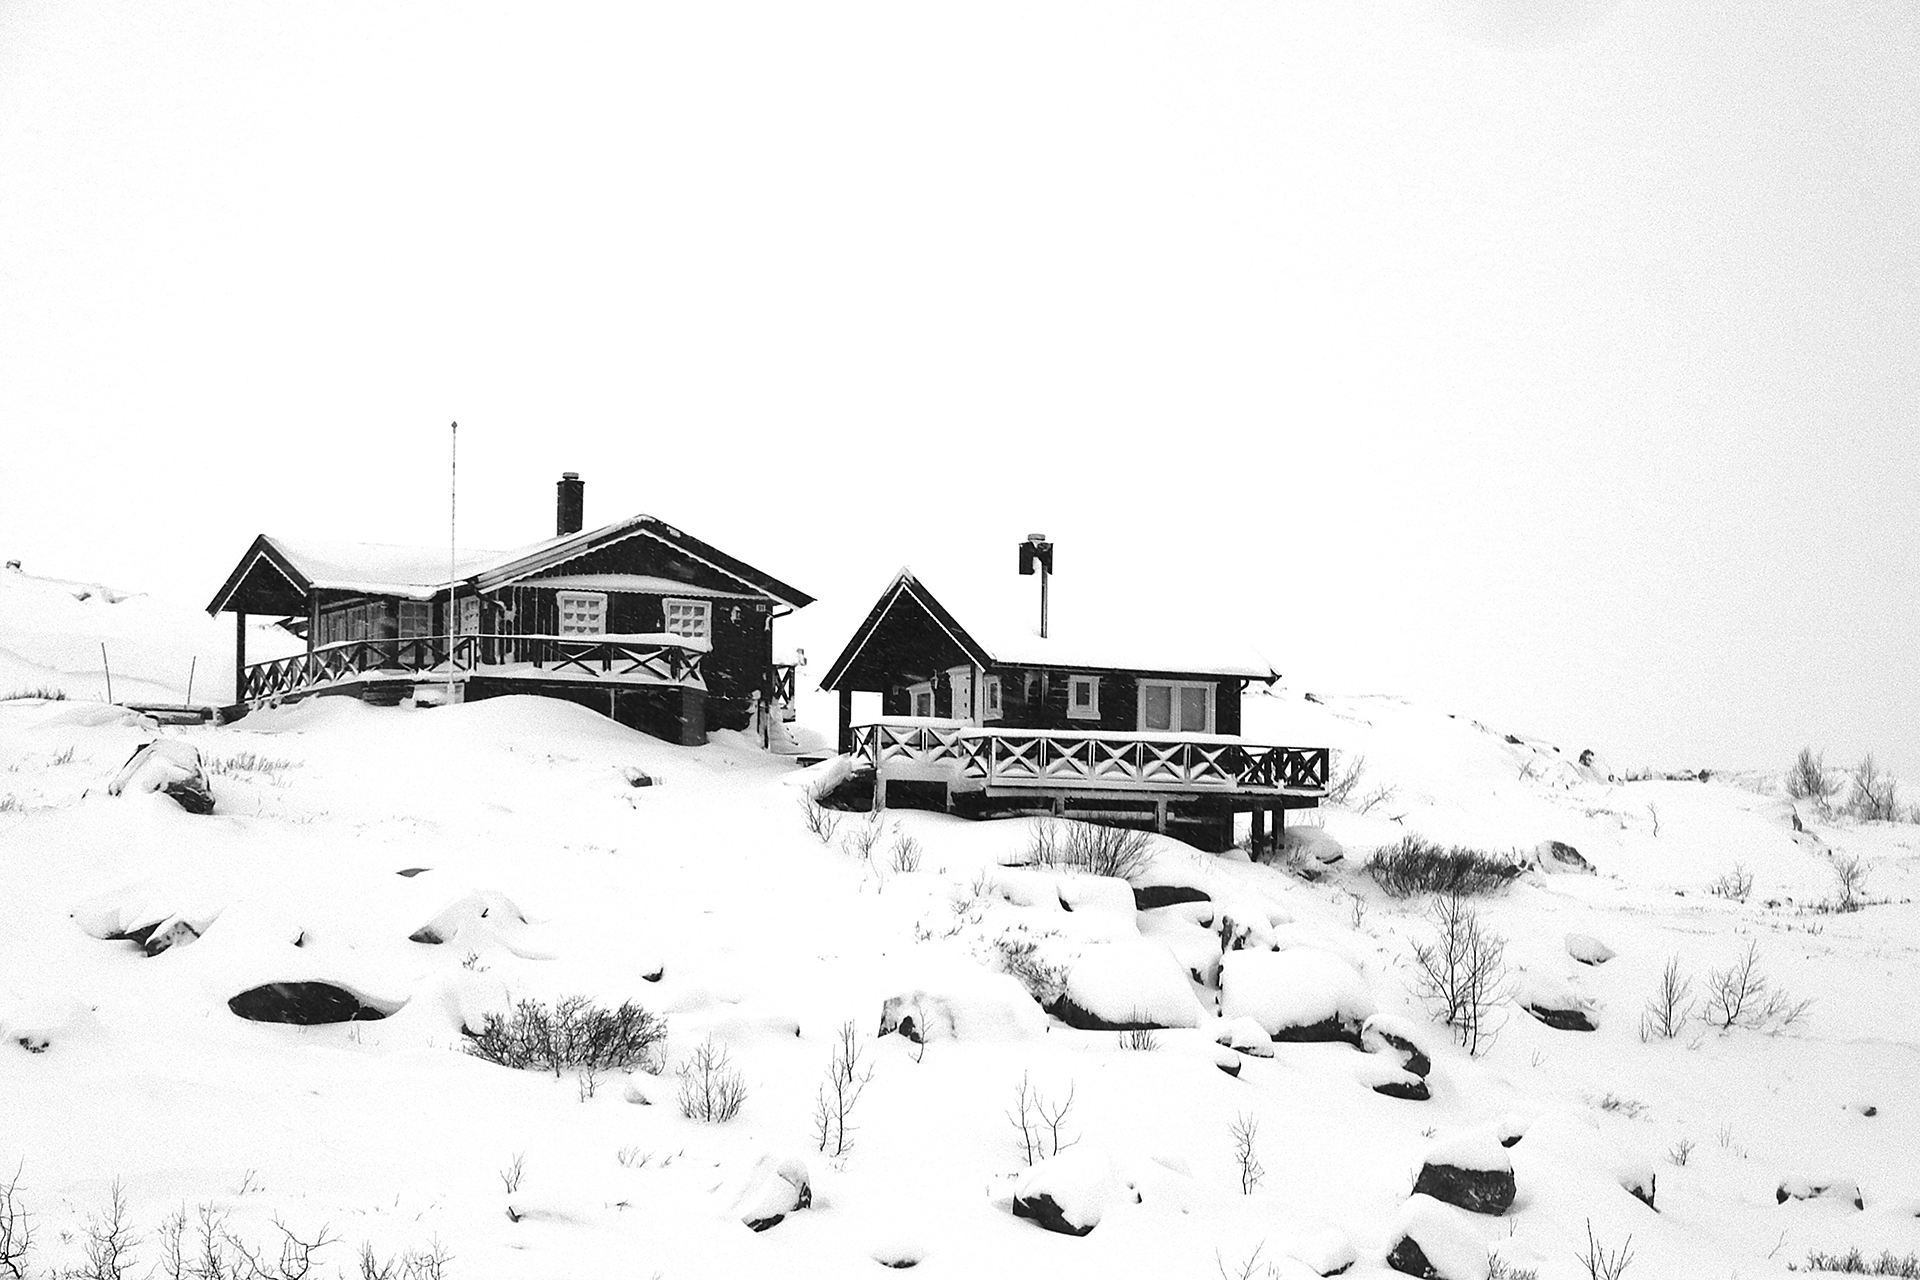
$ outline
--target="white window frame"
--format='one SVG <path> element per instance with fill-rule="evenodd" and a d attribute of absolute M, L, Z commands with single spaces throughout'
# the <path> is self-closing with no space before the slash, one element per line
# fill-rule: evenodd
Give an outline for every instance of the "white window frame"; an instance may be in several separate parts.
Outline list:
<path fill-rule="evenodd" d="M 988 675 L 983 678 L 982 720 L 998 720 L 1003 718 L 1003 711 L 1001 677 L 997 675 Z"/>
<path fill-rule="evenodd" d="M 1068 674 L 1067 718 L 1077 720 L 1098 720 L 1100 716 L 1100 679 L 1097 675 L 1079 674 Z M 1089 689 L 1089 702 L 1087 708 L 1078 707 L 1076 693 L 1083 683 Z"/>
<path fill-rule="evenodd" d="M 555 634 L 561 636 L 594 636 L 607 634 L 608 596 L 603 592 L 557 591 L 556 596 Z M 589 603 L 597 614 L 598 626 L 596 630 L 581 629 L 578 623 L 570 624 L 565 616 L 570 608 L 580 614 Z"/>
<path fill-rule="evenodd" d="M 1141 679 L 1138 688 L 1137 728 L 1141 732 L 1171 732 L 1205 734 L 1214 734 L 1217 711 L 1217 686 L 1215 682 Z M 1173 726 L 1167 729 L 1150 729 L 1147 724 L 1147 692 L 1149 688 L 1163 688 L 1169 690 L 1169 716 Z M 1181 691 L 1199 689 L 1205 692 L 1206 722 L 1202 728 L 1183 724 L 1181 713 Z"/>
<path fill-rule="evenodd" d="M 935 704 L 933 683 L 929 681 L 907 686 L 909 715 L 916 718 L 932 718 Z M 922 711 L 919 704 L 922 698 L 926 698 L 926 709 Z"/>
<path fill-rule="evenodd" d="M 712 616 L 712 600 L 680 598 L 663 598 L 662 611 L 662 631 L 684 638 L 711 642 L 713 621 Z M 699 629 L 695 632 L 675 629 L 672 616 L 676 607 L 684 609 L 688 616 L 699 618 Z"/>

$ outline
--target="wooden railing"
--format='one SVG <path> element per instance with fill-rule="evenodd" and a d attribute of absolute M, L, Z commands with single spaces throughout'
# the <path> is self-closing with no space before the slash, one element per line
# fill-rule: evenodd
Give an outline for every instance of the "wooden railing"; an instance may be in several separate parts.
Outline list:
<path fill-rule="evenodd" d="M 854 728 L 854 756 L 891 776 L 947 777 L 977 781 L 990 788 L 1233 791 L 1325 793 L 1331 758 L 1328 749 L 1260 745 L 1227 736 L 974 728 L 958 721 L 902 719 L 884 720 Z"/>
<path fill-rule="evenodd" d="M 510 675 L 550 674 L 565 677 L 704 687 L 701 651 L 671 644 L 588 637 L 486 635 L 439 636 L 354 640 L 324 646 L 308 653 L 248 666 L 242 699 L 248 703 L 293 694 L 374 673 L 444 676 L 450 672 Z"/>
<path fill-rule="evenodd" d="M 790 705 L 795 701 L 797 666 L 791 663 L 775 663 L 770 665 L 769 674 L 769 695 L 772 702 Z"/>

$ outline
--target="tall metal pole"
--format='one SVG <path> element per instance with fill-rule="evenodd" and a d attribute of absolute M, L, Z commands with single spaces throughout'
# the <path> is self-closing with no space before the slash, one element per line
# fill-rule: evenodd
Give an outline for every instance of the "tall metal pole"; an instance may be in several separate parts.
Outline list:
<path fill-rule="evenodd" d="M 450 437 L 449 571 L 448 600 L 446 620 L 446 706 L 454 705 L 456 609 L 455 590 L 457 571 L 457 421 L 451 424 Z"/>

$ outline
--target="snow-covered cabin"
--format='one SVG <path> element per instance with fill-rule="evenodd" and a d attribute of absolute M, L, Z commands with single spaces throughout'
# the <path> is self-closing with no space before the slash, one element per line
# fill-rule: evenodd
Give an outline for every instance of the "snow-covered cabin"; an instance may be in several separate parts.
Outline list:
<path fill-rule="evenodd" d="M 774 620 L 812 602 L 812 597 L 652 516 L 642 515 L 583 531 L 584 484 L 570 471 L 558 483 L 555 537 L 515 549 L 490 551 L 305 541 L 258 535 L 206 609 L 236 614 L 236 712 L 319 694 L 349 694 L 389 704 L 407 697 L 472 699 L 527 692 L 567 699 L 674 742 L 700 743 L 710 728 L 746 728 L 792 702 L 792 667 L 775 665 Z M 249 666 L 244 653 L 247 615 L 281 617 L 308 641 L 305 654 Z"/>
<path fill-rule="evenodd" d="M 1263 836 L 1268 814 L 1280 822 L 1284 809 L 1316 806 L 1326 787 L 1327 749 L 1255 745 L 1241 739 L 1241 698 L 1250 684 L 1270 684 L 1279 677 L 1262 654 L 1206 621 L 1170 618 L 1158 627 L 1124 602 L 1080 596 L 1041 607 L 1015 575 L 942 585 L 939 597 L 910 567 L 899 570 L 820 682 L 839 695 L 839 749 L 874 774 L 876 806 L 885 804 L 887 782 L 939 783 L 948 807 L 1150 817 L 1161 830 L 1170 822 L 1199 825 L 1202 844 L 1231 840 L 1234 813 L 1252 811 L 1255 838 Z M 882 716 L 867 725 L 852 722 L 853 693 L 879 693 Z"/>

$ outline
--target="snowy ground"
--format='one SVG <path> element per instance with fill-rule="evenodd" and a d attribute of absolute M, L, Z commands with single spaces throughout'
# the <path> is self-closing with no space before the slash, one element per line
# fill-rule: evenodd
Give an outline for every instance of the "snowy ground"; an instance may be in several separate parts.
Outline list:
<path fill-rule="evenodd" d="M 1549 1278 L 1584 1276 L 1585 1231 L 1636 1253 L 1628 1277 L 1780 1276 L 1811 1249 L 1920 1250 L 1920 1012 L 1911 987 L 1920 962 L 1920 826 L 1813 822 L 1799 835 L 1771 782 L 1602 782 L 1550 747 L 1394 699 L 1282 696 L 1250 703 L 1248 736 L 1335 747 L 1369 762 L 1353 804 L 1322 819 L 1349 856 L 1317 877 L 1160 841 L 1146 882 L 1195 886 L 1212 902 L 1136 913 L 1123 885 L 1019 869 L 1030 826 L 890 812 L 873 858 L 816 839 L 801 820 L 801 773 L 730 734 L 699 750 L 667 746 L 564 703 L 514 698 L 443 709 L 376 709 L 325 699 L 215 728 L 165 730 L 215 763 L 215 815 L 196 818 L 160 795 L 107 796 L 104 786 L 151 730 L 97 702 L 0 701 L 0 1175 L 34 1216 L 36 1276 L 80 1263 L 87 1222 L 121 1181 L 147 1273 L 164 1216 L 210 1204 L 245 1239 L 330 1229 L 321 1271 L 349 1270 L 362 1240 L 384 1255 L 441 1241 L 454 1277 L 862 1275 L 911 1258 L 924 1276 L 1215 1276 L 1259 1252 L 1255 1273 L 1297 1278 L 1354 1257 L 1348 1276 L 1382 1276 L 1428 1150 L 1479 1150 L 1502 1123 L 1527 1128 L 1509 1153 L 1519 1196 L 1498 1218 L 1441 1208 L 1438 1231 L 1466 1274 L 1483 1275 L 1489 1254 Z M 1556 839 L 1578 847 L 1598 875 L 1528 873 L 1480 908 L 1507 945 L 1517 987 L 1581 999 L 1599 1030 L 1558 1032 L 1509 1006 L 1489 1050 L 1471 1059 L 1409 992 L 1409 945 L 1430 935 L 1425 902 L 1389 900 L 1356 866 L 1369 850 L 1411 832 L 1504 853 Z M 1377 1095 L 1381 1056 L 1340 1044 L 1279 1044 L 1222 1072 L 1217 987 L 1219 914 L 1251 928 L 1254 945 L 1313 955 L 1316 990 L 1248 998 L 1364 1000 L 1407 1025 L 1433 1060 L 1430 1102 Z M 519 998 L 639 1002 L 669 1020 L 667 1077 L 581 1081 L 489 1065 L 462 1052 L 461 1025 Z M 1701 986 L 1753 942 L 1773 983 L 1814 1003 L 1799 1023 L 1774 1033 L 1690 1025 L 1677 1039 L 1642 1042 L 1640 1012 L 1670 956 Z M 1023 1077 L 1053 1105 L 1072 1095 L 1063 1135 L 1079 1141 L 1048 1184 L 1100 1220 L 1083 1238 L 1047 1232 L 1006 1207 L 1026 1163 L 1008 1114 Z M 996 938 L 1026 936 L 1084 1001 L 1173 1022 L 1149 1052 L 1045 1018 L 997 967 Z M 225 1001 L 261 982 L 328 980 L 398 1012 L 383 1020 L 308 1027 L 249 1023 Z M 811 1116 L 839 1026 L 851 1020 L 873 1069 L 846 1155 L 818 1151 Z M 671 1070 L 708 1036 L 727 1050 L 749 1089 L 737 1120 L 704 1126 L 677 1113 Z M 810 1170 L 812 1206 L 757 1234 L 740 1221 L 774 1164 L 793 1157 Z M 157 955 L 88 934 L 116 915 L 183 918 L 202 936 Z M 1828 913 L 1835 853 L 1864 858 L 1876 906 Z M 446 945 L 408 941 L 419 926 L 477 892 L 493 907 Z M 876 1033 L 892 997 L 935 1012 L 939 1033 L 923 1046 Z M 1263 1178 L 1243 1195 L 1230 1127 L 1250 1116 Z M 1775 1203 L 1779 1186 L 1857 1183 L 1865 1209 L 1833 1197 Z M 1596 937 L 1618 954 L 1600 967 L 1572 960 L 1568 934 Z M 1745 903 L 1707 892 L 1737 862 L 1754 877 Z M 33 626 L 9 608 L 0 646 L 20 653 Z M 918 842 L 920 871 L 888 868 L 901 840 Z M 1656 1173 L 1658 1213 L 1623 1188 Z"/>

